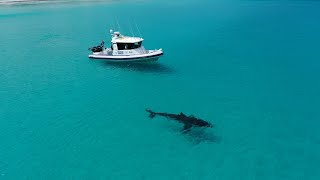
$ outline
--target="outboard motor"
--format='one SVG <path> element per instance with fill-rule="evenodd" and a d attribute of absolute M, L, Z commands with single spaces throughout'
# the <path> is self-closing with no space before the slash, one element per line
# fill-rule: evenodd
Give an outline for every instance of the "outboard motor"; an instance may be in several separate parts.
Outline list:
<path fill-rule="evenodd" d="M 96 46 L 88 49 L 91 50 L 93 52 L 101 52 L 103 48 L 101 47 L 103 46 L 98 45 L 100 46 Z"/>
<path fill-rule="evenodd" d="M 104 44 L 102 42 L 100 45 L 96 46 L 93 47 L 88 49 L 89 50 L 91 50 L 93 52 L 99 52 L 103 51 Z"/>

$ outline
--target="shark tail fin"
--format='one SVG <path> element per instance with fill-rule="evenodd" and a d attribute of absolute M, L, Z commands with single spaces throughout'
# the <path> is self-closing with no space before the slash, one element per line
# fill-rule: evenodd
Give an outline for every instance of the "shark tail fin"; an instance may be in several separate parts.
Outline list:
<path fill-rule="evenodd" d="M 149 116 L 149 118 L 154 118 L 156 115 L 156 113 L 148 109 L 145 110 L 150 113 Z"/>

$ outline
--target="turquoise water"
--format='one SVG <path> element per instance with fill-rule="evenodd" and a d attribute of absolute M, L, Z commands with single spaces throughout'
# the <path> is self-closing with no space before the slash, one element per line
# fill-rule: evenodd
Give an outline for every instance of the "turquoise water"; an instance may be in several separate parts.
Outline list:
<path fill-rule="evenodd" d="M 28 6 L 0 6 L 0 149 L 0 179 L 211 179 L 320 179 L 320 135 L 319 130 L 320 108 L 320 61 L 319 49 L 320 35 L 320 3 L 316 1 L 200 1 L 190 0 L 184 1 L 155 0 L 151 1 L 120 1 L 109 3 L 95 3 Z M 145 41 L 144 46 L 149 49 L 163 48 L 166 55 L 157 62 L 150 64 L 113 64 L 87 59 L 87 48 L 101 42 L 102 38 L 109 40 L 109 27 L 116 23 L 115 18 L 119 21 L 122 30 L 130 35 L 130 28 L 135 20 Z M 215 124 L 214 129 L 194 129 L 188 134 L 180 134 L 182 125 L 160 117 L 150 120 L 144 108 L 162 112 L 192 114 Z"/>

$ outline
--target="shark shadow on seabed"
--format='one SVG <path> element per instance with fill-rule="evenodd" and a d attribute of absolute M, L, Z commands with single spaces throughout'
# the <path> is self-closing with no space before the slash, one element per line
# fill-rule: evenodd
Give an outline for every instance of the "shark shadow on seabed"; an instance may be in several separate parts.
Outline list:
<path fill-rule="evenodd" d="M 165 127 L 168 131 L 181 138 L 189 142 L 194 145 L 198 145 L 203 143 L 208 144 L 213 144 L 211 143 L 218 144 L 221 142 L 221 137 L 217 136 L 214 132 L 214 129 L 210 129 L 202 127 L 196 127 L 192 128 L 188 131 L 181 131 L 181 126 L 178 124 L 174 123 L 174 125 L 167 124 Z"/>
<path fill-rule="evenodd" d="M 103 62 L 105 66 L 107 66 L 116 69 L 125 69 L 129 71 L 134 71 L 150 73 L 151 73 L 170 74 L 175 72 L 176 71 L 172 68 L 166 65 L 156 62 L 143 63 L 141 62 Z"/>
<path fill-rule="evenodd" d="M 201 128 L 195 129 L 195 128 L 193 129 L 187 133 L 184 134 L 186 139 L 188 140 L 192 142 L 192 143 L 198 145 L 196 144 L 205 143 L 220 143 L 221 139 L 221 138 L 217 136 L 212 133 L 205 130 L 206 129 Z"/>

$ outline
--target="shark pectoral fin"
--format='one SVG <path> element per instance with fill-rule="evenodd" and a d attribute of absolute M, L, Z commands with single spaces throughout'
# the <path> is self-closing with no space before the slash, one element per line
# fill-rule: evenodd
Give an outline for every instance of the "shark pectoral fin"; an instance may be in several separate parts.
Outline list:
<path fill-rule="evenodd" d="M 156 114 L 154 113 L 150 113 L 149 116 L 150 118 L 154 118 Z"/>
<path fill-rule="evenodd" d="M 185 132 L 191 131 L 190 130 L 192 126 L 193 125 L 189 123 L 185 123 L 182 131 Z"/>

